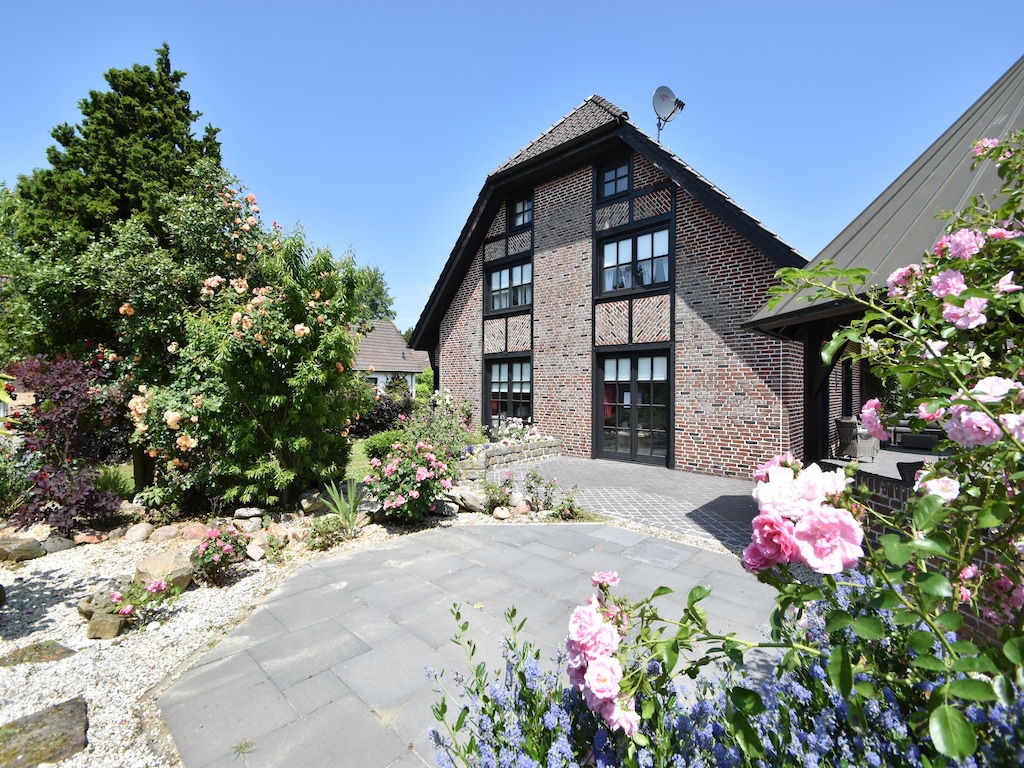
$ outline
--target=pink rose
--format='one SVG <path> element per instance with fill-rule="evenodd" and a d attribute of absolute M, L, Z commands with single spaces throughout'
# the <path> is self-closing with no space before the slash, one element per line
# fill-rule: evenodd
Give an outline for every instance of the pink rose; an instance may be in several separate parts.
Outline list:
<path fill-rule="evenodd" d="M 613 657 L 601 657 L 590 660 L 584 678 L 585 692 L 589 693 L 594 699 L 603 700 L 613 699 L 618 694 L 620 689 L 619 684 L 622 678 L 622 669 L 619 661 Z"/>
<path fill-rule="evenodd" d="M 921 276 L 921 267 L 917 264 L 912 264 L 898 269 L 891 273 L 887 279 L 888 289 L 888 297 L 893 298 L 906 295 L 906 289 L 910 284 L 913 279 Z"/>
<path fill-rule="evenodd" d="M 118 614 L 124 616 L 128 616 L 132 614 L 134 610 L 134 606 L 130 603 L 124 605 L 118 612 Z"/>
<path fill-rule="evenodd" d="M 953 478 L 949 477 L 937 477 L 921 482 L 914 489 L 923 489 L 927 495 L 935 495 L 946 501 L 950 501 L 954 500 L 959 496 L 960 488 L 959 482 Z"/>
<path fill-rule="evenodd" d="M 578 606 L 570 616 L 568 637 L 582 647 L 586 645 L 597 631 L 603 621 L 592 605 Z"/>
<path fill-rule="evenodd" d="M 959 270 L 948 269 L 931 278 L 930 291 L 933 295 L 940 298 L 949 295 L 959 296 L 967 287 L 962 274 Z"/>
<path fill-rule="evenodd" d="M 608 586 L 617 586 L 620 582 L 619 575 L 615 572 L 595 572 L 592 576 L 592 585 L 596 587 L 605 584 Z"/>
<path fill-rule="evenodd" d="M 971 564 L 962 569 L 959 576 L 965 581 L 970 580 L 978 576 L 980 572 L 977 566 L 973 564 Z"/>
<path fill-rule="evenodd" d="M 853 566 L 864 554 L 862 549 L 863 533 L 861 525 L 848 510 L 822 506 L 805 515 L 794 527 L 794 535 L 799 551 L 799 560 L 818 573 L 835 574 Z"/>
<path fill-rule="evenodd" d="M 1001 227 L 995 227 L 987 230 L 986 234 L 989 238 L 1000 240 L 1012 239 L 1023 236 L 1024 232 L 1017 230 L 1011 230 Z"/>
<path fill-rule="evenodd" d="M 928 409 L 935 407 L 935 404 L 921 403 L 918 406 L 917 413 L 918 417 L 928 422 L 934 422 L 941 418 L 945 413 L 945 409 L 941 407 L 937 407 L 934 411 Z"/>
<path fill-rule="evenodd" d="M 762 511 L 752 521 L 753 534 L 751 544 L 757 549 L 760 555 L 760 560 L 756 559 L 751 552 L 751 562 L 757 562 L 768 561 L 771 565 L 791 562 L 797 554 L 798 549 L 794 536 L 794 526 L 792 522 L 773 511 Z M 764 570 L 763 566 L 749 570 Z"/>
<path fill-rule="evenodd" d="M 114 603 L 118 603 L 123 602 L 124 598 L 123 594 L 117 591 L 115 591 L 109 594 L 110 601 Z"/>
<path fill-rule="evenodd" d="M 954 325 L 958 330 L 967 330 L 975 328 L 987 322 L 987 317 L 984 313 L 988 303 L 988 299 L 976 297 L 967 299 L 962 307 L 946 302 L 943 306 L 943 317 Z"/>
<path fill-rule="evenodd" d="M 948 345 L 948 341 L 936 340 L 929 340 L 925 342 L 925 349 L 921 356 L 922 359 L 929 360 L 938 358 L 942 356 L 942 352 Z"/>
<path fill-rule="evenodd" d="M 145 587 L 146 591 L 151 593 L 162 592 L 167 589 L 167 585 L 166 581 L 160 580 L 151 582 Z"/>
<path fill-rule="evenodd" d="M 963 405 L 953 405 L 949 411 L 949 420 L 942 426 L 949 438 L 965 449 L 991 444 L 999 440 L 1002 436 L 1002 431 L 997 423 L 986 414 L 980 411 L 974 411 Z"/>
<path fill-rule="evenodd" d="M 425 467 L 418 467 L 416 471 L 416 482 L 421 482 L 428 478 L 429 470 Z"/>
<path fill-rule="evenodd" d="M 1009 434 L 1018 441 L 1024 443 L 1024 414 L 1009 413 L 1000 415 L 999 420 L 1003 428 Z"/>
<path fill-rule="evenodd" d="M 601 710 L 601 716 L 612 731 L 621 730 L 628 739 L 638 732 L 640 719 L 635 709 L 634 699 L 630 699 L 625 708 L 621 707 L 618 698 L 605 703 Z"/>
<path fill-rule="evenodd" d="M 589 639 L 581 642 L 580 644 L 590 660 L 613 654 L 620 644 L 620 637 L 615 627 L 602 619 Z"/>
<path fill-rule="evenodd" d="M 215 553 L 212 557 L 212 558 L 215 563 L 219 563 L 221 560 L 221 556 L 219 553 Z"/>
<path fill-rule="evenodd" d="M 881 441 L 888 441 L 889 435 L 881 421 L 881 404 L 878 398 L 872 398 L 866 402 L 862 408 L 861 415 L 862 423 L 870 435 Z"/>
<path fill-rule="evenodd" d="M 1011 379 L 997 376 L 990 376 L 980 380 L 968 393 L 979 402 L 988 403 L 998 402 L 1011 392 L 1024 390 L 1024 385 Z"/>
<path fill-rule="evenodd" d="M 802 466 L 792 453 L 787 451 L 779 455 L 772 457 L 769 461 L 757 466 L 753 475 L 755 481 L 767 482 L 769 478 L 768 474 L 768 470 L 774 467 L 784 466 L 798 469 Z"/>
<path fill-rule="evenodd" d="M 985 243 L 985 236 L 978 232 L 968 229 L 961 229 L 949 236 L 949 253 L 952 258 L 960 258 L 966 260 L 980 252 Z"/>
<path fill-rule="evenodd" d="M 750 572 L 756 572 L 771 569 L 776 563 L 773 559 L 767 558 L 756 544 L 750 543 L 744 551 L 742 560 L 746 570 Z"/>
<path fill-rule="evenodd" d="M 1014 274 L 1013 270 L 1001 277 L 995 286 L 994 289 L 996 293 L 1011 293 L 1021 290 L 1021 286 L 1017 285 L 1013 282 Z"/>

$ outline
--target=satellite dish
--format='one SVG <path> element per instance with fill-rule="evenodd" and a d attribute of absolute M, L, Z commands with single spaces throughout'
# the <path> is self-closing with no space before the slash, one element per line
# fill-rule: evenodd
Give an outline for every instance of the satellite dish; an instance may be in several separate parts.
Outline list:
<path fill-rule="evenodd" d="M 653 106 L 658 118 L 657 128 L 658 130 L 658 140 L 660 143 L 660 132 L 663 125 L 672 120 L 678 111 L 682 110 L 686 106 L 683 102 L 676 98 L 672 90 L 666 86 L 659 86 L 655 91 L 653 95 Z"/>

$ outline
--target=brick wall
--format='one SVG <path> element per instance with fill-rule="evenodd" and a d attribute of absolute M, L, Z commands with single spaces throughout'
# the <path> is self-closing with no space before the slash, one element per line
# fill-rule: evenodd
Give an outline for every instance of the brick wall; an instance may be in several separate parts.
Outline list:
<path fill-rule="evenodd" d="M 740 326 L 767 300 L 767 290 L 778 267 L 686 193 L 677 191 L 676 247 L 675 378 L 675 461 L 676 469 L 748 477 L 755 466 L 783 450 L 793 450 L 802 432 L 802 360 L 800 346 L 739 330 Z"/>
<path fill-rule="evenodd" d="M 592 170 L 588 165 L 534 189 L 534 350 L 533 363 L 534 385 L 534 420 L 544 433 L 559 438 L 564 454 L 591 457 L 592 393 Z"/>
<path fill-rule="evenodd" d="M 468 401 L 473 404 L 473 423 L 481 423 L 481 389 L 483 337 L 483 247 L 475 256 L 454 299 L 446 312 L 441 325 L 437 355 L 437 364 L 439 371 L 438 389 L 449 389 L 456 402 Z"/>

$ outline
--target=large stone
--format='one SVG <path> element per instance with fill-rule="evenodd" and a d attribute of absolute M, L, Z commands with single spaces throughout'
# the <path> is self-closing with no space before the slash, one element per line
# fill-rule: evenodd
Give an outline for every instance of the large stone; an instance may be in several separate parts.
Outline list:
<path fill-rule="evenodd" d="M 155 529 L 151 534 L 148 540 L 152 542 L 160 543 L 176 539 L 180 534 L 179 528 L 174 525 L 166 525 Z"/>
<path fill-rule="evenodd" d="M 87 703 L 83 697 L 77 697 L 3 725 L 0 730 L 5 735 L 0 741 L 0 765 L 33 768 L 43 763 L 56 764 L 83 750 L 87 745 L 88 713 Z"/>
<path fill-rule="evenodd" d="M 155 530 L 155 526 L 147 522 L 141 522 L 129 527 L 124 536 L 125 541 L 138 542 L 146 541 Z"/>
<path fill-rule="evenodd" d="M 254 542 L 249 542 L 246 547 L 246 554 L 251 560 L 258 561 L 265 556 L 265 551 L 261 546 Z"/>
<path fill-rule="evenodd" d="M 496 507 L 492 514 L 495 519 L 500 520 L 505 520 L 509 519 L 512 513 L 510 509 L 506 507 Z"/>
<path fill-rule="evenodd" d="M 244 533 L 249 534 L 254 533 L 262 529 L 262 521 L 259 517 L 235 520 L 235 528 Z"/>
<path fill-rule="evenodd" d="M 321 514 L 327 511 L 327 505 L 323 500 L 319 492 L 305 492 L 300 497 L 300 508 L 305 515 L 316 515 Z"/>
<path fill-rule="evenodd" d="M 191 541 L 201 540 L 207 537 L 210 527 L 203 523 L 192 523 L 182 526 L 179 532 L 180 538 Z"/>
<path fill-rule="evenodd" d="M 89 620 L 86 629 L 86 637 L 90 639 L 111 639 L 119 635 L 127 623 L 126 619 L 120 615 L 103 612 L 95 612 Z"/>
<path fill-rule="evenodd" d="M 100 543 L 107 540 L 108 536 L 106 533 L 90 529 L 78 531 L 73 534 L 73 541 L 76 545 L 85 544 L 91 544 Z"/>
<path fill-rule="evenodd" d="M 507 505 L 512 508 L 516 507 L 524 501 L 525 497 L 520 491 L 514 491 L 509 494 L 508 503 Z"/>
<path fill-rule="evenodd" d="M 18 562 L 43 556 L 47 553 L 42 544 L 36 539 L 29 537 L 19 537 L 17 538 L 6 538 L 0 539 L 0 560 L 5 560 Z"/>
<path fill-rule="evenodd" d="M 119 514 L 123 517 L 130 519 L 139 519 L 145 515 L 145 506 L 141 504 L 125 500 L 121 502 L 119 509 Z"/>
<path fill-rule="evenodd" d="M 448 495 L 450 499 L 460 507 L 472 512 L 481 513 L 486 513 L 486 496 L 482 491 L 478 491 L 470 486 L 456 486 Z"/>
<path fill-rule="evenodd" d="M 243 507 L 235 510 L 233 517 L 236 521 L 240 520 L 256 518 L 259 519 L 265 514 L 265 510 L 257 507 Z"/>
<path fill-rule="evenodd" d="M 188 555 L 180 551 L 164 551 L 151 556 L 137 563 L 134 581 L 147 584 L 154 581 L 166 581 L 169 586 L 173 586 L 183 589 L 190 583 L 193 573 L 193 567 Z"/>
<path fill-rule="evenodd" d="M 47 553 L 53 553 L 70 549 L 76 546 L 75 542 L 69 538 L 52 534 L 41 543 Z"/>

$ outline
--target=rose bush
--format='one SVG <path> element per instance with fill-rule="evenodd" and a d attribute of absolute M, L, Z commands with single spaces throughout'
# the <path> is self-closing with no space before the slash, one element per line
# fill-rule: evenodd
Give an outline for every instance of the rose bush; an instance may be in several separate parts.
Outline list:
<path fill-rule="evenodd" d="M 412 520 L 423 517 L 435 509 L 436 503 L 444 492 L 452 488 L 453 472 L 448 463 L 436 454 L 432 445 L 419 440 L 411 445 L 397 441 L 383 460 L 375 457 L 370 460 L 370 473 L 365 476 L 364 481 L 367 492 L 381 503 L 385 515 L 399 519 Z"/>

